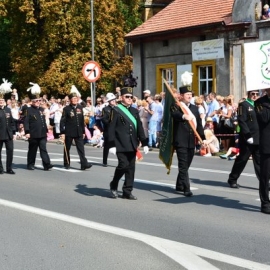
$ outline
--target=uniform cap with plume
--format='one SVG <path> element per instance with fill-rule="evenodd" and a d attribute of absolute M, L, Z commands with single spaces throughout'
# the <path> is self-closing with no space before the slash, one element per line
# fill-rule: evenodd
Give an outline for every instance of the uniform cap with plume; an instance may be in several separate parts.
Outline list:
<path fill-rule="evenodd" d="M 69 96 L 70 99 L 74 97 L 80 97 L 81 95 L 79 91 L 78 90 L 75 85 L 72 85 Z"/>
<path fill-rule="evenodd" d="M 193 73 L 186 71 L 181 75 L 181 81 L 183 86 L 180 87 L 179 90 L 181 94 L 188 93 L 186 92 L 191 92 L 191 88 L 192 80 Z"/>
<path fill-rule="evenodd" d="M 3 82 L 0 86 L 0 97 L 3 98 L 3 96 L 7 93 L 8 93 L 12 92 L 11 85 L 12 87 L 12 83 L 8 82 L 7 80 L 3 78 L 3 80 L 2 78 Z"/>
<path fill-rule="evenodd" d="M 39 98 L 39 96 L 41 92 L 41 88 L 40 87 L 37 83 L 33 83 L 31 82 L 28 84 L 33 85 L 27 89 L 27 93 L 28 92 L 30 91 L 32 95 L 31 99 L 35 99 Z"/>

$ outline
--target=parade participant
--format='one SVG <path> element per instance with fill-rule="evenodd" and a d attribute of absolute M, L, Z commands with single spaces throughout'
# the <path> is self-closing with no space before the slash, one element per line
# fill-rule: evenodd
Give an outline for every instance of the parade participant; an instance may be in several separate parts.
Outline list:
<path fill-rule="evenodd" d="M 14 148 L 13 139 L 15 139 L 15 132 L 16 132 L 14 119 L 13 119 L 10 108 L 6 107 L 5 106 L 5 102 L 4 95 L 7 93 L 11 92 L 11 86 L 12 84 L 7 81 L 8 80 L 3 79 L 3 82 L 0 87 L 0 142 L 0 174 L 4 173 L 2 162 L 2 150 L 3 144 L 5 144 L 6 150 L 6 173 L 10 174 L 14 174 L 16 173 L 12 170 L 13 152 Z"/>
<path fill-rule="evenodd" d="M 105 106 L 102 111 L 102 116 L 101 120 L 103 124 L 104 128 L 103 133 L 104 141 L 103 148 L 104 146 L 103 153 L 103 166 L 106 167 L 107 167 L 107 161 L 109 152 L 108 135 L 109 126 L 111 118 L 111 112 L 113 107 L 116 106 L 116 96 L 112 93 L 107 93 L 106 98 L 106 102 L 108 102 L 108 106 Z"/>
<path fill-rule="evenodd" d="M 70 102 L 68 106 L 64 107 L 60 123 L 60 130 L 61 136 L 65 143 L 64 146 L 64 167 L 69 170 L 70 166 L 70 150 L 73 139 L 74 141 L 80 158 L 81 170 L 89 169 L 93 165 L 88 162 L 85 156 L 84 142 L 85 130 L 84 117 L 83 112 L 83 108 L 78 102 L 78 90 L 73 87 L 69 96 Z"/>
<path fill-rule="evenodd" d="M 239 139 L 239 154 L 236 158 L 230 174 L 229 175 L 228 183 L 231 188 L 239 188 L 237 181 L 244 169 L 251 155 L 253 160 L 254 168 L 256 175 L 259 180 L 260 176 L 260 165 L 259 142 L 259 128 L 256 115 L 254 108 L 254 102 L 258 99 L 259 95 L 259 91 L 252 90 L 247 93 L 247 99 L 239 104 L 237 116 L 238 120 L 238 124 L 240 128 Z"/>
<path fill-rule="evenodd" d="M 147 154 L 149 150 L 147 144 L 147 140 L 144 133 L 138 110 L 132 107 L 131 107 L 133 95 L 132 96 L 133 90 L 131 87 L 125 87 L 121 89 L 121 103 L 114 107 L 111 114 L 111 122 L 109 126 L 108 139 L 110 147 L 110 152 L 117 155 L 118 160 L 118 164 L 115 170 L 114 176 L 110 184 L 110 187 L 112 198 L 118 198 L 118 184 L 123 175 L 125 175 L 125 181 L 122 188 L 123 192 L 123 198 L 131 200 L 138 200 L 132 193 L 133 188 L 135 171 L 136 151 L 139 145 L 139 140 L 144 148 L 144 153 Z"/>
<path fill-rule="evenodd" d="M 259 140 L 260 162 L 260 168 L 259 187 L 259 191 L 261 203 L 261 212 L 266 214 L 270 214 L 269 188 L 270 170 L 269 171 L 270 165 L 270 118 L 270 88 L 265 90 L 266 94 L 260 98 L 255 101 L 255 110 L 258 122 L 259 128 L 259 133 L 260 135 Z M 241 149 L 240 152 L 241 155 Z"/>
<path fill-rule="evenodd" d="M 42 160 L 43 166 L 45 171 L 47 171 L 53 167 L 50 161 L 46 146 L 47 140 L 47 134 L 48 130 L 47 128 L 46 121 L 44 113 L 44 109 L 40 105 L 40 88 L 38 84 L 29 83 L 33 85 L 29 89 L 28 87 L 27 91 L 31 90 L 32 95 L 31 100 L 32 103 L 30 107 L 28 107 L 25 113 L 24 124 L 25 132 L 25 136 L 28 140 L 29 146 L 28 145 L 27 164 L 27 170 L 34 170 L 35 161 L 38 148 L 39 148 L 40 154 Z"/>
<path fill-rule="evenodd" d="M 178 160 L 178 174 L 176 182 L 176 191 L 184 192 L 184 196 L 189 197 L 193 195 L 190 189 L 190 183 L 188 171 L 194 156 L 195 148 L 195 134 L 189 123 L 192 120 L 197 131 L 201 138 L 203 139 L 205 138 L 201 120 L 198 109 L 195 105 L 191 104 L 190 101 L 192 97 L 192 92 L 189 85 L 190 85 L 192 81 L 192 77 L 184 81 L 184 79 L 187 74 L 186 72 L 182 75 L 182 82 L 184 86 L 179 88 L 180 92 L 181 104 L 185 109 L 186 113 L 176 104 L 171 105 L 171 115 L 173 119 L 173 145 L 176 151 Z"/>

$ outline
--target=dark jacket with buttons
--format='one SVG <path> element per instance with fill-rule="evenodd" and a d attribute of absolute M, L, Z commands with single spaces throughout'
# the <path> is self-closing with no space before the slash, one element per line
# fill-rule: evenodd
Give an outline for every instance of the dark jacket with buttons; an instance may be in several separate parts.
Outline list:
<path fill-rule="evenodd" d="M 11 112 L 10 108 L 6 107 L 2 108 L 4 109 L 0 109 L 0 140 L 12 140 L 15 133 L 15 123 L 13 118 Z"/>
<path fill-rule="evenodd" d="M 63 109 L 63 111 L 60 123 L 60 130 L 61 134 L 65 134 L 67 136 L 75 138 L 76 137 L 80 137 L 84 135 L 85 133 L 85 126 L 83 112 L 83 107 L 80 105 L 78 103 L 74 109 L 74 106 L 70 104 Z"/>
<path fill-rule="evenodd" d="M 42 138 L 47 137 L 47 133 L 48 131 L 44 112 L 44 108 L 32 106 L 26 109 L 25 113 L 24 124 L 25 134 L 30 134 L 30 138 Z"/>
<path fill-rule="evenodd" d="M 259 142 L 259 128 L 255 110 L 254 106 L 252 106 L 248 101 L 244 101 L 239 104 L 238 108 L 238 112 L 237 116 L 238 122 L 240 128 L 239 139 L 239 143 L 248 143 L 246 142 L 249 138 L 253 138 L 253 144 L 258 146 Z"/>
<path fill-rule="evenodd" d="M 136 128 L 134 124 L 124 112 L 116 106 L 112 109 L 111 116 L 111 121 L 109 125 L 108 132 L 108 139 L 110 147 L 116 147 L 116 152 L 129 152 L 136 151 L 139 145 L 139 142 L 141 142 L 143 146 L 147 146 L 147 142 L 139 115 L 138 110 L 132 107 L 128 108 L 129 112 L 133 115 L 137 124 Z"/>
<path fill-rule="evenodd" d="M 270 154 L 270 103 L 269 99 L 267 95 L 265 95 L 255 101 L 255 108 L 257 119 L 258 120 L 260 137 L 259 146 L 260 152 L 263 154 Z"/>
<path fill-rule="evenodd" d="M 111 114 L 113 107 L 109 105 L 105 107 L 104 107 L 102 111 L 102 116 L 101 120 L 103 124 L 103 134 L 104 138 L 108 139 L 108 135 L 109 125 L 111 121 Z"/>
<path fill-rule="evenodd" d="M 179 106 L 175 104 L 174 103 L 171 107 L 171 115 L 173 119 L 173 144 L 175 147 L 194 148 L 195 148 L 195 134 L 188 121 L 184 120 L 183 118 L 183 114 L 184 114 Z M 196 118 L 197 126 L 196 130 L 200 136 L 203 141 L 205 138 L 201 120 L 198 109 L 195 105 L 191 104 L 190 104 L 189 108 L 195 117 Z"/>

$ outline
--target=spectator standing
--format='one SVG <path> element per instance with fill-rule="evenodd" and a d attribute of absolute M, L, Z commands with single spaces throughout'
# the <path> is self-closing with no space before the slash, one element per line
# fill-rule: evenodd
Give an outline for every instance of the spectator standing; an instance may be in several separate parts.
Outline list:
<path fill-rule="evenodd" d="M 11 113 L 14 120 L 14 125 L 16 133 L 18 130 L 18 125 L 20 116 L 19 111 L 19 106 L 18 108 L 17 103 L 15 99 L 13 101 L 12 99 L 11 106 Z"/>
<path fill-rule="evenodd" d="M 158 106 L 154 101 L 152 97 L 153 96 L 148 96 L 144 99 L 147 101 L 148 105 L 148 107 L 147 112 L 149 113 L 148 126 L 148 134 L 149 138 L 148 143 L 149 149 L 151 152 L 152 148 L 152 147 L 156 147 L 157 139 L 157 129 L 158 111 Z"/>
<path fill-rule="evenodd" d="M 209 102 L 208 107 L 208 112 L 206 116 L 207 117 L 211 117 L 213 121 L 214 129 L 214 133 L 217 134 L 217 130 L 219 121 L 219 117 L 218 117 L 217 113 L 220 108 L 220 106 L 217 100 L 216 99 L 216 94 L 215 92 L 211 92 L 209 95 L 210 104 Z"/>
<path fill-rule="evenodd" d="M 84 117 L 89 120 L 87 121 L 85 121 L 88 129 L 89 129 L 91 136 L 93 136 L 93 126 L 95 123 L 95 108 L 92 104 L 92 100 L 91 97 L 87 97 L 86 100 L 86 105 L 83 109 Z"/>
<path fill-rule="evenodd" d="M 160 140 L 160 134 L 162 130 L 163 111 L 163 107 L 161 103 L 162 99 L 160 95 L 156 95 L 155 97 L 155 101 L 157 105 L 157 141 L 156 145 L 159 146 Z"/>
<path fill-rule="evenodd" d="M 203 128 L 205 126 L 206 110 L 205 111 L 203 100 L 199 97 L 195 97 L 194 100 L 195 104 L 198 108 L 199 113 L 202 123 Z"/>
<path fill-rule="evenodd" d="M 255 110 L 254 107 L 254 102 L 258 99 L 259 95 L 259 91 L 254 90 L 247 93 L 248 96 L 246 100 L 240 103 L 238 107 L 238 125 L 240 126 L 239 141 L 239 154 L 236 158 L 230 174 L 229 175 L 228 183 L 231 188 L 239 188 L 237 181 L 244 169 L 248 161 L 250 156 L 252 155 L 253 159 L 254 168 L 257 178 L 260 179 L 260 164 L 259 141 L 260 143 L 259 134 L 259 128 Z"/>
<path fill-rule="evenodd" d="M 147 110 L 148 109 L 148 105 L 146 101 L 144 100 L 145 99 L 141 100 L 141 106 L 139 106 L 139 112 L 140 120 L 141 120 L 145 135 L 146 138 L 148 138 L 148 120 L 149 116 L 148 116 L 149 114 Z"/>

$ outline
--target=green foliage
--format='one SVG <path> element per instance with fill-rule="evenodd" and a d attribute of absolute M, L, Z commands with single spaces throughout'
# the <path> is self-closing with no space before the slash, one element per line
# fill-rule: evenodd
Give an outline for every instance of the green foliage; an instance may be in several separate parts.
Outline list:
<path fill-rule="evenodd" d="M 91 23 L 90 0 L 2 0 L 0 4 L 0 16 L 4 16 L 0 22 L 0 30 L 10 34 L 10 40 L 0 40 L 1 48 L 5 44 L 5 52 L 0 51 L 0 55 L 10 55 L 10 66 L 15 75 L 15 82 L 22 95 L 29 86 L 29 81 L 39 83 L 43 93 L 56 95 L 69 93 L 71 85 L 75 84 L 82 93 L 89 91 L 89 83 L 83 78 L 81 70 L 85 62 L 91 60 Z M 132 57 L 123 57 L 124 35 L 141 23 L 139 11 L 139 0 L 94 0 L 95 57 L 95 61 L 99 63 L 102 69 L 101 79 L 96 83 L 98 91 L 103 92 L 112 91 L 116 84 L 121 84 L 122 79 L 132 68 Z M 11 23 L 5 29 L 4 18 Z"/>

